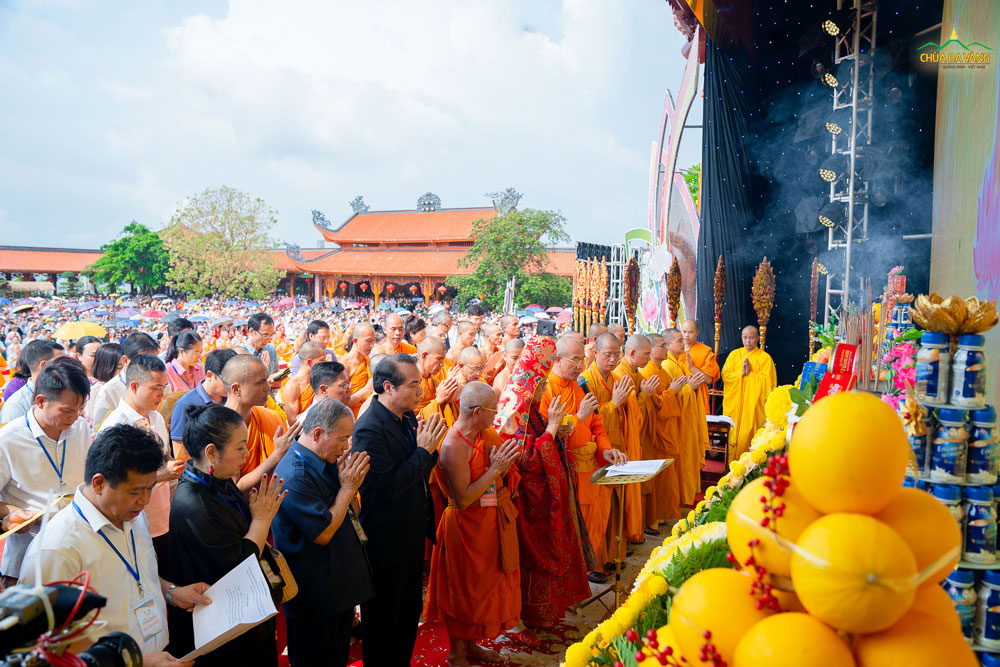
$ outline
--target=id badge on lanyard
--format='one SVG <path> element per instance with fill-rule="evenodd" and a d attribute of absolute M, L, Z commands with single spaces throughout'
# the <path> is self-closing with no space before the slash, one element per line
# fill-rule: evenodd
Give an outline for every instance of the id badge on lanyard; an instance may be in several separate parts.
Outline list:
<path fill-rule="evenodd" d="M 163 630 L 163 621 L 152 597 L 144 595 L 132 603 L 132 610 L 136 617 L 136 622 L 141 631 L 143 642 L 148 641 L 154 637 Z"/>
<path fill-rule="evenodd" d="M 479 504 L 483 507 L 497 507 L 497 492 L 496 483 L 494 482 L 490 484 L 490 485 L 480 498 Z"/>

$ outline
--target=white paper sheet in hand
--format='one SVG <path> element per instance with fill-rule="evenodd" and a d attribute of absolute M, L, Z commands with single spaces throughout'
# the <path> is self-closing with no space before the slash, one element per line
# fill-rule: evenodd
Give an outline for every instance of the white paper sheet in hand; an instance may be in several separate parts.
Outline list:
<path fill-rule="evenodd" d="M 269 586 L 256 557 L 251 555 L 219 580 L 204 593 L 212 601 L 212 605 L 197 605 L 193 612 L 193 622 L 195 650 L 179 659 L 183 661 L 190 661 L 215 649 L 275 615 L 277 611 L 271 598 Z"/>
<path fill-rule="evenodd" d="M 665 463 L 665 459 L 657 459 L 655 460 L 646 460 L 630 461 L 626 464 L 611 466 L 607 468 L 606 477 L 610 477 L 634 475 L 644 475 L 656 473 Z"/>

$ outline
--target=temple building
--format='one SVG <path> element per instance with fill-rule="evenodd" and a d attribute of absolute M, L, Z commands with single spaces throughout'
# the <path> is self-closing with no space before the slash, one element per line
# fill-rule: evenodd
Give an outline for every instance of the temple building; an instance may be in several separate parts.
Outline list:
<path fill-rule="evenodd" d="M 351 296 L 422 300 L 427 304 L 432 300 L 453 295 L 453 290 L 444 283 L 449 276 L 473 273 L 474 267 L 462 267 L 458 263 L 473 245 L 473 222 L 479 219 L 496 217 L 496 210 L 492 207 L 466 208 L 441 208 L 439 198 L 430 192 L 419 198 L 417 208 L 409 210 L 370 211 L 359 196 L 352 203 L 353 215 L 337 228 L 333 228 L 322 213 L 313 211 L 313 224 L 327 242 L 338 246 L 328 252 L 310 257 L 294 246 L 289 247 L 288 254 L 296 269 L 288 271 L 290 282 L 296 279 L 296 272 L 309 275 L 313 279 L 314 297 Z M 547 272 L 568 278 L 573 276 L 575 249 L 550 249 Z"/>

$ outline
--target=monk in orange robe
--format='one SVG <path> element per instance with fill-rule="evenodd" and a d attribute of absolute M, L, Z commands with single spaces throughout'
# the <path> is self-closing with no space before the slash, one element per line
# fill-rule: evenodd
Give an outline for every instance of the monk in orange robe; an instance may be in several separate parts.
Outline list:
<path fill-rule="evenodd" d="M 439 413 L 450 427 L 458 417 L 461 391 L 466 385 L 472 382 L 479 381 L 483 370 L 483 356 L 476 347 L 466 347 L 459 356 L 459 362 L 438 386 L 438 395 L 423 408 L 421 414 L 425 419 L 435 412 Z"/>
<path fill-rule="evenodd" d="M 449 639 L 448 666 L 465 667 L 470 659 L 479 662 L 501 662 L 501 655 L 478 645 L 477 641 L 493 638 L 518 624 L 521 605 L 519 558 L 516 523 L 517 511 L 510 496 L 516 485 L 516 470 L 510 470 L 520 453 L 520 443 L 513 438 L 504 442 L 491 426 L 497 406 L 497 397 L 489 385 L 476 381 L 465 385 L 460 396 L 461 411 L 441 444 L 438 464 L 433 473 L 449 504 L 437 529 L 437 545 L 432 556 L 424 614 L 426 620 L 443 620 Z"/>
<path fill-rule="evenodd" d="M 281 390 L 284 409 L 286 416 L 286 421 L 291 422 L 297 421 L 299 415 L 303 413 L 312 403 L 314 398 L 314 392 L 310 383 L 310 376 L 313 366 L 326 360 L 326 352 L 322 345 L 313 341 L 306 341 L 299 349 L 297 353 L 301 362 L 299 370 L 285 382 Z"/>
<path fill-rule="evenodd" d="M 446 354 L 446 350 L 442 342 L 438 338 L 426 336 L 417 347 L 416 357 L 418 369 L 421 375 L 421 384 L 422 394 L 420 403 L 417 410 L 418 413 L 436 397 L 437 389 L 440 382 L 436 376 L 440 371 Z"/>
<path fill-rule="evenodd" d="M 678 463 L 681 486 L 681 503 L 688 506 L 693 505 L 695 496 L 701 491 L 701 472 L 708 443 L 707 423 L 703 404 L 697 394 L 697 389 L 701 384 L 697 377 L 692 374 L 686 363 L 682 333 L 676 329 L 668 329 L 663 333 L 667 344 L 668 355 L 661 366 L 670 376 L 672 381 L 681 378 L 685 379 L 686 385 L 680 392 L 681 416 L 679 423 L 681 444 Z"/>
<path fill-rule="evenodd" d="M 468 347 L 474 346 L 477 333 L 476 327 L 469 321 L 464 320 L 458 323 L 457 329 L 456 344 L 452 346 L 448 353 L 447 358 L 457 365 L 459 362 L 459 356 L 462 351 Z"/>
<path fill-rule="evenodd" d="M 606 533 L 611 507 L 611 490 L 609 486 L 591 484 L 592 473 L 605 465 L 627 462 L 627 456 L 619 450 L 615 449 L 605 430 L 602 416 L 598 409 L 599 401 L 593 392 L 586 392 L 577 382 L 584 365 L 584 347 L 575 337 L 564 336 L 557 341 L 555 359 L 538 411 L 548 420 L 548 406 L 555 397 L 561 397 L 565 414 L 571 415 L 571 431 L 567 438 L 567 447 L 572 453 L 577 474 L 578 497 L 587 531 L 598 565 L 606 561 Z M 608 580 L 602 572 L 592 571 L 587 576 L 593 583 L 602 583 Z"/>
<path fill-rule="evenodd" d="M 608 331 L 607 327 L 600 323 L 593 323 L 588 330 L 587 341 L 585 345 L 585 367 L 589 367 L 593 363 L 595 356 L 594 346 L 598 337 Z"/>
<path fill-rule="evenodd" d="M 683 338 L 688 368 L 697 375 L 702 384 L 698 387 L 698 392 L 703 402 L 705 414 L 711 414 L 711 410 L 709 394 L 709 386 L 721 378 L 721 370 L 717 358 L 712 348 L 705 344 L 697 341 L 698 329 L 696 320 L 687 320 L 682 325 L 681 331 Z"/>
<path fill-rule="evenodd" d="M 369 362 L 369 358 L 375 345 L 375 333 L 373 327 L 365 322 L 354 326 L 350 342 L 352 346 L 343 358 L 342 362 L 351 381 L 351 397 L 349 406 L 357 417 L 361 406 L 373 391 L 371 369 Z"/>
<path fill-rule="evenodd" d="M 518 360 L 519 357 L 525 347 L 524 341 L 519 338 L 513 338 L 504 343 L 503 347 L 504 359 L 504 368 L 497 374 L 492 383 L 494 390 L 499 397 Z"/>
<path fill-rule="evenodd" d="M 272 472 L 282 457 L 288 450 L 291 442 L 301 430 L 301 424 L 297 423 L 286 430 L 286 424 L 278 413 L 265 407 L 269 394 L 267 369 L 259 359 L 250 354 L 238 354 L 230 359 L 223 368 L 221 375 L 227 387 L 227 397 L 225 405 L 240 414 L 247 426 L 247 444 L 248 456 L 242 467 L 238 487 L 247 494 L 251 488 L 259 487 L 262 478 Z"/>
<path fill-rule="evenodd" d="M 659 377 L 644 377 L 640 371 L 650 362 L 651 344 L 645 336 L 637 334 L 626 339 L 623 358 L 612 373 L 615 383 L 627 378 L 632 388 L 624 406 L 623 436 L 626 442 L 626 454 L 633 460 L 658 458 L 655 447 L 655 421 L 653 397 L 659 386 Z M 626 486 L 626 528 L 630 536 L 635 526 L 628 524 L 629 517 L 638 522 L 643 532 L 652 535 L 658 534 L 651 522 L 644 520 L 650 515 L 649 506 L 655 506 L 654 485 L 651 480 L 640 485 L 633 484 Z M 635 511 L 629 512 L 630 504 Z M 616 536 L 618 527 L 613 527 Z"/>
<path fill-rule="evenodd" d="M 385 331 L 386 337 L 384 341 L 374 347 L 373 353 L 390 354 L 404 353 L 407 354 L 417 354 L 417 347 L 404 340 L 405 328 L 402 318 L 397 313 L 391 313 L 385 316 L 383 323 L 383 330 Z"/>
<path fill-rule="evenodd" d="M 659 377 L 658 389 L 652 398 L 654 421 L 650 430 L 652 441 L 652 458 L 674 459 L 674 464 L 669 466 L 652 480 L 654 488 L 652 508 L 647 504 L 644 522 L 646 526 L 656 527 L 660 522 L 680 519 L 680 471 L 679 447 L 680 443 L 679 420 L 681 413 L 679 394 L 686 384 L 686 378 L 672 379 L 660 364 L 667 358 L 667 346 L 664 338 L 657 333 L 646 334 L 651 344 L 650 362 L 640 371 L 643 377 Z"/>
<path fill-rule="evenodd" d="M 487 323 L 481 326 L 481 333 L 485 342 L 481 346 L 481 351 L 485 360 L 484 370 L 481 378 L 483 382 L 492 385 L 499 372 L 504 368 L 503 332 L 499 326 L 491 323 Z"/>

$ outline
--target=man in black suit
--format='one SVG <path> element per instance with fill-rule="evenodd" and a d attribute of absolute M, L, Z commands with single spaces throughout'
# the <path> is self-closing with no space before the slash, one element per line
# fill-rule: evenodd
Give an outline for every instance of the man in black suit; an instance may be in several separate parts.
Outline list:
<path fill-rule="evenodd" d="M 368 410 L 358 420 L 353 431 L 353 451 L 369 453 L 370 469 L 360 489 L 361 499 L 360 521 L 369 540 L 367 545 L 375 587 L 375 598 L 362 605 L 363 643 L 363 661 L 366 667 L 399 667 L 410 664 L 422 607 L 422 573 L 425 539 L 434 533 L 433 507 L 426 481 L 437 459 L 436 452 L 448 426 L 436 413 L 419 426 L 414 413 L 422 397 L 421 376 L 413 356 L 395 353 L 384 358 L 373 371 L 373 388 L 375 395 Z"/>

